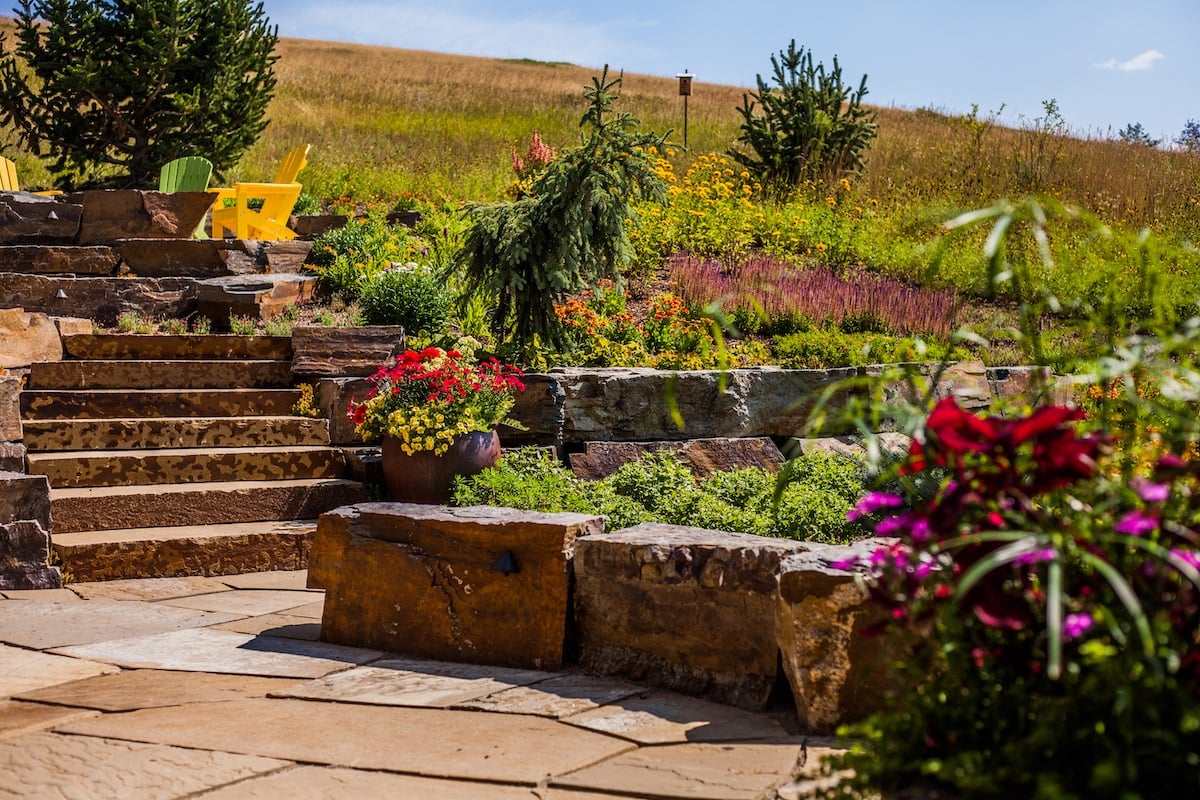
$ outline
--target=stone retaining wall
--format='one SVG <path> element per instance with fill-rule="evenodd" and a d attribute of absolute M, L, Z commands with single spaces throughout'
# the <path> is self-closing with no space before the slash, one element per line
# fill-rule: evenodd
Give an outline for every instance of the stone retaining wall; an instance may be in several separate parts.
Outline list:
<path fill-rule="evenodd" d="M 396 503 L 364 503 L 337 509 L 321 517 L 310 561 L 309 585 L 326 589 L 321 637 L 330 642 L 390 650 L 405 655 L 511 667 L 557 668 L 577 651 L 581 668 L 753 709 L 763 709 L 783 685 L 789 685 L 801 723 L 811 732 L 828 733 L 877 709 L 891 683 L 886 667 L 886 639 L 861 637 L 856 631 L 875 617 L 852 573 L 836 562 L 871 552 L 878 540 L 839 546 L 655 524 L 606 533 L 601 518 L 484 507 L 454 508 Z"/>

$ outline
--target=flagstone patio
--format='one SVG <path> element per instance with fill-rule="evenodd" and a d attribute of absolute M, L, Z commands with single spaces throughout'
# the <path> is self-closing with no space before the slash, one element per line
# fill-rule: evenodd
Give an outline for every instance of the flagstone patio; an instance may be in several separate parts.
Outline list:
<path fill-rule="evenodd" d="M 567 671 L 551 672 L 428 661 L 318 642 L 322 592 L 305 589 L 305 572 L 277 572 L 235 576 L 153 579 L 74 584 L 54 592 L 0 592 L 0 775 L 0 798 L 55 796 L 165 798 L 359 797 L 584 800 L 639 798 L 785 799 L 795 797 L 833 742 L 800 736 L 786 713 L 753 713 L 627 682 Z"/>

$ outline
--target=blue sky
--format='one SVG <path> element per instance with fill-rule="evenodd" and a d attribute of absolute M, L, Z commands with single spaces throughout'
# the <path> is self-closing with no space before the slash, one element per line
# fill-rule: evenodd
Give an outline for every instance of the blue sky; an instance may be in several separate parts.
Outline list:
<path fill-rule="evenodd" d="M 265 0 L 266 11 L 283 36 L 374 44 L 483 56 L 565 61 L 596 68 L 606 63 L 624 71 L 669 76 L 686 69 L 696 75 L 696 93 L 707 82 L 753 87 L 756 74 L 769 74 L 769 57 L 794 39 L 828 65 L 838 56 L 846 82 L 856 86 L 863 72 L 868 75 L 868 103 L 964 113 L 977 103 L 983 113 L 1004 107 L 1000 121 L 1013 126 L 1042 115 L 1042 101 L 1054 97 L 1069 126 L 1076 132 L 1111 135 L 1130 122 L 1140 122 L 1154 138 L 1175 139 L 1188 119 L 1200 118 L 1200 0 L 1011 0 L 989 4 L 970 0 L 860 0 L 853 2 L 698 0 L 614 0 L 573 4 L 543 0 L 404 0 L 343 3 L 326 0 Z"/>

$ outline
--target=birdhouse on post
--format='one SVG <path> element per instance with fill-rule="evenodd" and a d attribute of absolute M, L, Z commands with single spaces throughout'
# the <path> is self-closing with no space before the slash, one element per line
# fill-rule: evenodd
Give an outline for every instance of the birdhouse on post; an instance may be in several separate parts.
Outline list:
<path fill-rule="evenodd" d="M 692 85 L 694 74 L 687 72 L 685 68 L 685 71 L 676 75 L 679 82 L 679 94 L 683 99 L 684 116 L 683 133 L 683 146 L 684 150 L 688 150 L 688 99 L 692 93 Z"/>

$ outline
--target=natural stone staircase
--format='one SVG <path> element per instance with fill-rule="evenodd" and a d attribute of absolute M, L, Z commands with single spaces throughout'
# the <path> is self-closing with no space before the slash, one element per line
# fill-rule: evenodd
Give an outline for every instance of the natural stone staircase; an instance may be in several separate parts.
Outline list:
<path fill-rule="evenodd" d="M 343 479 L 345 460 L 341 450 L 329 444 L 328 422 L 291 414 L 301 392 L 291 387 L 291 344 L 288 338 L 221 336 L 140 336 L 114 334 L 63 336 L 67 360 L 33 364 L 20 401 L 29 473 L 47 475 L 51 485 L 52 545 L 67 573 L 76 580 L 223 574 L 304 567 L 316 516 L 332 508 L 366 499 L 363 484 Z"/>

